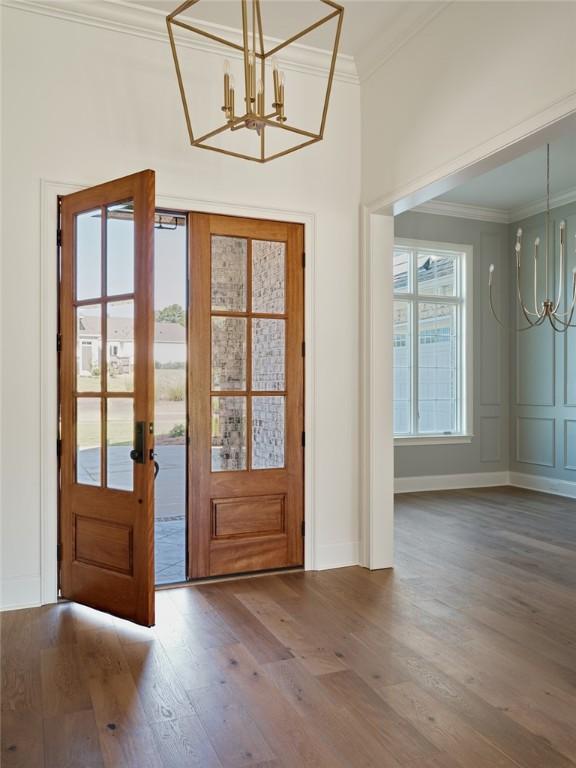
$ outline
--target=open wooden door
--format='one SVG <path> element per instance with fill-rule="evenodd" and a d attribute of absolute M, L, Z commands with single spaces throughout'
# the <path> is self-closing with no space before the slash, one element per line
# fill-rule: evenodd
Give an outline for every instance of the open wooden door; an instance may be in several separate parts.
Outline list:
<path fill-rule="evenodd" d="M 148 170 L 61 198 L 60 372 L 61 446 L 60 542 L 61 546 L 60 584 L 62 596 L 150 627 L 154 622 L 154 574 L 153 333 L 153 257 L 155 197 L 155 174 Z"/>
<path fill-rule="evenodd" d="M 303 225 L 202 214 L 190 214 L 190 262 L 191 294 L 190 323 L 190 502 L 189 557 L 191 578 L 303 565 L 303 422 L 304 416 Z"/>

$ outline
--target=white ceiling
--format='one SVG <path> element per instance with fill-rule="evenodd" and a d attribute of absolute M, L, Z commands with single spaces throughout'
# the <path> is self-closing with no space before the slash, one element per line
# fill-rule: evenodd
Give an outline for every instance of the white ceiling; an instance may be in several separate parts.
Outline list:
<path fill-rule="evenodd" d="M 436 199 L 440 201 L 469 205 L 475 207 L 497 209 L 504 211 L 514 211 L 544 200 L 546 192 L 546 149 L 544 144 L 539 150 L 531 152 L 470 181 Z M 557 197 L 576 189 L 576 136 L 568 136 L 551 143 L 551 197 Z"/>
<path fill-rule="evenodd" d="M 387 50 L 408 36 L 447 4 L 442 2 L 407 0 L 347 0 L 341 3 L 345 8 L 343 28 L 340 52 L 355 58 L 361 57 L 367 48 L 376 45 L 382 50 Z M 265 34 L 277 38 L 283 39 L 332 11 L 331 7 L 318 0 L 260 0 Z M 239 29 L 241 24 L 239 0 L 200 0 L 186 12 L 189 17 Z M 124 0 L 132 5 L 168 14 L 179 5 L 178 0 Z M 328 49 L 332 46 L 333 37 L 327 29 L 314 35 L 313 46 Z"/>

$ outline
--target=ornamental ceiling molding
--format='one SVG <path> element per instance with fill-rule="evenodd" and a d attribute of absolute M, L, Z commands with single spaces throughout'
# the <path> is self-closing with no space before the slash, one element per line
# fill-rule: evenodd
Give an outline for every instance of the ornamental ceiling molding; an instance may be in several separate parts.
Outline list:
<path fill-rule="evenodd" d="M 48 3 L 41 0 L 2 0 L 2 6 L 22 11 L 117 32 L 169 44 L 166 28 L 166 13 L 144 6 L 118 0 L 52 0 Z M 287 56 L 278 56 L 278 61 L 284 69 L 317 76 L 326 77 L 330 69 L 332 52 L 293 43 Z M 359 79 L 354 58 L 344 54 L 338 54 L 334 76 L 336 81 L 359 85 Z M 190 35 L 176 33 L 175 37 L 179 47 L 222 55 L 222 46 L 205 38 L 191 39 Z M 225 26 L 202 21 L 195 22 L 200 26 L 238 43 L 242 42 L 242 32 Z M 283 41 L 274 37 L 266 36 L 265 43 L 271 47 Z M 227 58 L 234 58 L 234 52 L 230 51 Z"/>
<path fill-rule="evenodd" d="M 163 42 L 167 42 L 165 19 L 166 12 L 122 0 L 0 0 L 0 5 L 11 8 Z M 415 36 L 421 32 L 443 11 L 451 5 L 450 1 L 431 1 L 423 8 L 417 4 L 406 3 L 401 16 L 395 20 L 375 38 L 368 42 L 357 57 L 339 53 L 334 77 L 336 81 L 357 84 L 367 79 L 383 66 Z M 279 62 L 285 69 L 325 77 L 330 68 L 330 52 L 304 46 L 292 45 L 290 58 L 279 58 Z M 205 52 L 215 51 L 217 47 L 204 40 L 192 45 L 183 35 L 178 37 L 178 43 Z M 230 38 L 230 29 L 219 25 L 202 22 L 203 26 L 210 28 L 217 34 L 225 31 Z M 267 43 L 279 43 L 276 38 L 266 37 Z M 232 30 L 237 36 L 241 40 L 240 31 Z"/>
<path fill-rule="evenodd" d="M 506 224 L 516 223 L 535 215 L 542 213 L 546 210 L 546 200 L 542 199 L 530 204 L 509 209 L 492 208 L 440 200 L 433 200 L 411 209 L 412 211 L 437 215 Z M 576 202 L 576 187 L 551 196 L 550 201 L 551 210 Z"/>

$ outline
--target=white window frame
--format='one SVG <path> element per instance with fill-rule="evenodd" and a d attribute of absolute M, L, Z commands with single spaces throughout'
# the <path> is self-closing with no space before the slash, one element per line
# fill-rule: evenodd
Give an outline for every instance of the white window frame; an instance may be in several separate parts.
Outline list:
<path fill-rule="evenodd" d="M 395 238 L 395 248 L 450 251 L 458 256 L 457 278 L 459 286 L 458 295 L 454 297 L 421 295 L 417 293 L 417 258 L 411 257 L 410 276 L 411 293 L 394 293 L 393 300 L 411 302 L 412 312 L 411 319 L 412 337 L 411 360 L 411 426 L 413 431 L 408 434 L 394 435 L 394 446 L 453 444 L 471 443 L 474 435 L 473 428 L 473 380 L 474 368 L 473 345 L 473 247 L 468 244 L 445 243 L 415 239 Z M 457 331 L 459 336 L 458 355 L 459 359 L 458 372 L 458 388 L 460 393 L 461 411 L 459 415 L 459 431 L 449 434 L 420 434 L 415 431 L 417 420 L 416 410 L 418 402 L 418 347 L 416 339 L 419 302 L 431 303 L 452 304 L 461 309 L 457 314 Z"/>

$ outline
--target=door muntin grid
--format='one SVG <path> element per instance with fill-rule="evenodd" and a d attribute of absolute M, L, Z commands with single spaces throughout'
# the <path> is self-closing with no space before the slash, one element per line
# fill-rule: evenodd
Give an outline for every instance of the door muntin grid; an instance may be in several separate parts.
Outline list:
<path fill-rule="evenodd" d="M 286 373 L 288 316 L 286 312 L 286 292 L 287 278 L 285 242 L 215 235 L 211 237 L 211 459 L 211 472 L 281 469 L 285 468 L 286 440 Z"/>
<path fill-rule="evenodd" d="M 129 454 L 134 438 L 134 420 L 135 296 L 134 204 L 130 199 L 76 214 L 74 227 L 75 345 L 74 399 L 76 442 L 75 483 L 131 492 L 134 487 L 134 469 Z"/>

